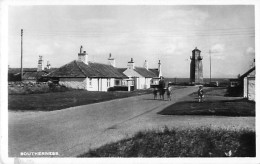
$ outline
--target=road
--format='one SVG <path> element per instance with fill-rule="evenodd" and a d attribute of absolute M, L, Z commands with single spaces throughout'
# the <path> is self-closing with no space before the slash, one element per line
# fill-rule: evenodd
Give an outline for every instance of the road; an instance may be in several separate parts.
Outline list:
<path fill-rule="evenodd" d="M 175 90 L 173 101 L 153 100 L 153 95 L 144 95 L 133 97 L 120 99 L 104 102 L 65 109 L 57 111 L 45 112 L 15 112 L 9 111 L 9 157 L 19 157 L 21 152 L 58 152 L 60 157 L 74 157 L 88 151 L 91 148 L 96 148 L 104 144 L 116 141 L 134 135 L 137 131 L 152 129 L 159 129 L 165 126 L 182 128 L 203 126 L 239 128 L 244 127 L 254 128 L 254 118 L 250 117 L 225 117 L 203 116 L 163 116 L 156 113 L 179 100 L 183 97 L 197 90 L 196 86 Z"/>

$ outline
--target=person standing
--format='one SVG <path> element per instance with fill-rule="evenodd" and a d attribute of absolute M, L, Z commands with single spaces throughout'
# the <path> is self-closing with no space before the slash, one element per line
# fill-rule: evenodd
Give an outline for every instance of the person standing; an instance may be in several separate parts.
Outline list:
<path fill-rule="evenodd" d="M 169 85 L 167 88 L 167 97 L 170 102 L 171 100 L 171 96 L 172 92 L 171 94 L 172 90 L 172 89 Z"/>
<path fill-rule="evenodd" d="M 163 77 L 161 77 L 161 79 L 159 81 L 159 87 L 160 99 L 163 99 L 164 101 L 165 87 L 165 82 Z"/>
<path fill-rule="evenodd" d="M 153 92 L 154 96 L 154 100 L 157 99 L 158 88 L 155 87 Z"/>
<path fill-rule="evenodd" d="M 201 86 L 199 86 L 198 94 L 199 102 L 203 102 L 204 93 L 203 92 L 203 87 Z"/>

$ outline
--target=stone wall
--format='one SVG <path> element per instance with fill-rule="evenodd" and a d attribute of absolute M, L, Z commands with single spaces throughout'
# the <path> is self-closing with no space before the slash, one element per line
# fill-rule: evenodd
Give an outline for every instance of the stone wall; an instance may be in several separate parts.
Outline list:
<path fill-rule="evenodd" d="M 60 78 L 59 80 L 59 84 L 66 87 L 70 88 L 79 89 L 87 89 L 87 82 L 86 78 Z"/>

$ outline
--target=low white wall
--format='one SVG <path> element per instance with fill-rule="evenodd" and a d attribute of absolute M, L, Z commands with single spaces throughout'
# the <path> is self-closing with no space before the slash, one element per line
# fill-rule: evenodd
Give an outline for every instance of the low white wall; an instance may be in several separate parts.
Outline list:
<path fill-rule="evenodd" d="M 145 81 L 146 88 L 145 89 L 151 88 L 150 87 L 152 78 L 146 78 Z"/>
<path fill-rule="evenodd" d="M 114 78 L 87 78 L 87 90 L 92 91 L 106 91 L 109 89 L 107 88 L 113 87 L 115 83 L 115 79 Z M 110 86 L 108 86 L 108 80 L 110 79 Z M 92 85 L 90 85 L 90 79 L 92 79 Z"/>
<path fill-rule="evenodd" d="M 102 78 L 100 80 L 101 82 L 101 86 L 100 91 L 107 91 L 107 87 L 108 89 L 107 84 L 107 79 Z"/>
<path fill-rule="evenodd" d="M 80 89 L 85 89 L 91 91 L 107 91 L 109 87 L 114 87 L 115 83 L 115 79 L 113 78 L 109 78 L 110 80 L 110 86 L 108 86 L 108 78 L 60 78 L 59 84 L 65 86 L 69 88 Z"/>
<path fill-rule="evenodd" d="M 243 93 L 243 97 L 245 97 L 245 99 L 248 95 L 248 82 L 247 84 L 248 80 L 246 76 L 244 79 Z"/>
<path fill-rule="evenodd" d="M 87 82 L 86 78 L 60 78 L 59 80 L 59 84 L 65 86 L 69 88 L 80 89 L 85 89 L 87 88 L 86 84 L 87 86 L 86 80 Z"/>
<path fill-rule="evenodd" d="M 139 84 L 140 88 L 138 89 L 145 89 L 146 85 L 145 84 L 145 78 L 139 78 Z"/>
<path fill-rule="evenodd" d="M 254 101 L 255 101 L 255 78 L 248 78 L 248 99 Z"/>

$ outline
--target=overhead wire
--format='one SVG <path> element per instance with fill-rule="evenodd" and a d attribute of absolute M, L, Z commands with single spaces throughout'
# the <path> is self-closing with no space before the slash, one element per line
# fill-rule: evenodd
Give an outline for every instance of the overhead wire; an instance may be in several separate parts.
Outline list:
<path fill-rule="evenodd" d="M 219 36 L 223 37 L 228 36 L 251 37 L 254 37 L 255 35 L 254 27 L 248 27 L 246 28 L 224 28 L 220 29 L 202 30 L 195 29 L 183 30 L 174 30 L 174 29 L 170 31 L 166 30 L 155 30 L 135 31 L 131 31 L 127 30 L 123 31 L 97 31 L 99 30 L 91 31 L 42 31 L 26 29 L 24 31 L 25 35 L 31 37 L 39 36 L 40 37 L 97 37 L 95 38 L 104 37 L 131 37 L 135 38 L 150 37 L 160 38 L 167 37 L 202 37 Z"/>

